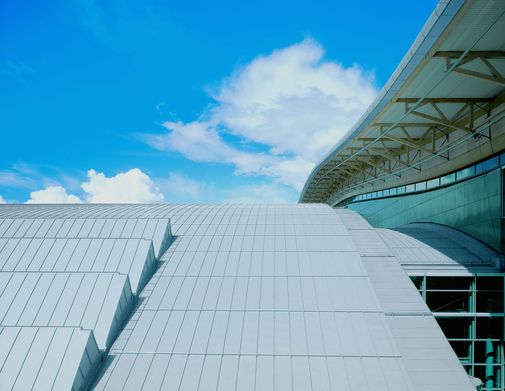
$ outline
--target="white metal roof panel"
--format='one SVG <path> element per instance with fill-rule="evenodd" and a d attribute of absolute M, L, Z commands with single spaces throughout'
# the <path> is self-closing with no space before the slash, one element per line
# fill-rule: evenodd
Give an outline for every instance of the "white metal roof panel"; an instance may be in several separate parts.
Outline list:
<path fill-rule="evenodd" d="M 133 292 L 137 293 L 149 278 L 156 261 L 151 241 L 146 239 L 119 239 L 55 238 L 34 239 L 22 238 L 5 239 L 4 245 L 0 253 L 0 272 L 22 271 L 45 272 L 118 272 L 129 276 Z"/>
<path fill-rule="evenodd" d="M 0 287 L 0 326 L 66 326 L 80 327 L 93 331 L 99 348 L 104 350 L 110 346 L 112 339 L 119 329 L 130 309 L 132 296 L 127 276 L 115 273 L 26 273 L 20 272 L 8 273 L 0 273 L 2 280 Z"/>
<path fill-rule="evenodd" d="M 356 224 L 348 228 L 351 236 L 360 254 L 364 266 L 379 302 L 385 314 L 385 319 L 391 327 L 390 331 L 397 346 L 399 354 L 405 361 L 405 365 L 414 389 L 426 391 L 443 390 L 469 390 L 474 389 L 466 373 L 428 308 L 424 302 L 398 259 L 394 255 L 394 250 L 387 240 L 390 230 L 377 230 L 363 224 Z M 434 235 L 427 235 L 436 241 L 440 238 L 439 232 Z M 348 214 L 348 210 L 336 209 L 336 213 Z"/>
<path fill-rule="evenodd" d="M 98 219 L 64 218 L 55 219 L 51 218 L 19 218 L 15 219 L 0 219 L 0 238 L 63 238 L 69 239 L 73 238 L 106 239 L 131 239 L 131 238 L 152 240 L 156 258 L 168 247 L 172 237 L 169 218 L 134 219 L 116 218 L 112 219 L 96 218 Z"/>
<path fill-rule="evenodd" d="M 121 354 L 113 364 L 107 382 L 99 383 L 95 389 L 99 390 L 120 388 L 130 390 L 173 389 L 196 390 L 267 390 L 271 389 L 292 390 L 350 390 L 359 391 L 368 389 L 390 391 L 400 391 L 413 390 L 402 360 L 397 358 L 289 356 L 241 355 L 195 355 Z"/>
<path fill-rule="evenodd" d="M 462 366 L 458 364 L 457 357 L 432 316 L 423 317 L 417 316 L 393 316 L 388 318 L 388 323 L 402 356 L 408 369 L 411 380 L 414 384 L 415 389 L 426 391 L 447 390 L 475 390 Z"/>
<path fill-rule="evenodd" d="M 28 389 L 39 390 L 55 389 L 60 390 L 81 390 L 91 381 L 101 360 L 101 356 L 91 332 L 77 328 L 65 327 L 0 327 L 0 377 L 0 388 L 7 390 L 24 390 Z"/>
<path fill-rule="evenodd" d="M 0 216 L 13 219 L 38 217 L 46 219 L 57 217 L 63 221 L 57 230 L 68 235 L 85 232 L 87 237 L 45 238 L 52 225 L 44 226 L 44 237 L 21 242 L 21 237 L 0 238 L 0 259 L 11 268 L 21 265 L 40 269 L 50 257 L 49 267 L 93 268 L 100 259 L 100 274 L 108 267 L 117 269 L 121 264 L 113 254 L 130 253 L 125 244 L 134 239 L 109 237 L 120 231 L 136 236 L 133 219 L 162 217 L 171 221 L 175 239 L 161 257 L 159 267 L 151 278 L 145 276 L 145 287 L 139 294 L 139 304 L 114 343 L 96 381 L 96 389 L 251 389 L 262 390 L 274 388 L 301 390 L 421 390 L 425 387 L 407 365 L 408 349 L 403 353 L 396 340 L 402 335 L 393 333 L 390 318 L 404 316 L 416 318 L 431 317 L 415 288 L 396 259 L 390 246 L 356 213 L 320 205 L 201 205 L 67 205 L 59 207 L 52 206 L 0 208 Z M 439 366 L 466 388 L 466 374 L 454 369 L 460 365 L 454 355 L 446 354 L 442 344 Z M 22 221 L 12 232 L 34 232 L 45 224 L 29 225 Z M 116 225 L 95 222 L 106 217 L 127 219 Z M 104 233 L 104 238 L 89 238 L 93 229 Z M 65 223 L 70 219 L 81 219 L 78 225 Z M 443 384 L 451 386 L 444 377 L 436 377 Z M 148 232 L 146 222 L 137 229 Z M 69 312 L 69 318 L 77 318 L 78 312 Z M 435 322 L 423 326 L 438 329 Z M 0 272 L 0 281 L 4 284 L 7 279 Z M 419 344 L 427 343 L 420 334 Z M 429 369 L 428 360 L 421 363 Z M 9 318 L 18 316 L 15 310 Z"/>
<path fill-rule="evenodd" d="M 465 234 L 449 227 L 431 223 L 413 223 L 394 230 L 384 229 L 375 229 L 387 245 L 405 270 L 411 274 L 469 274 L 479 272 L 499 272 L 504 264 L 504 257 L 488 246 Z"/>
<path fill-rule="evenodd" d="M 174 223 L 174 232 L 178 237 L 161 259 L 162 265 L 141 295 L 144 300 L 142 308 L 137 310 L 110 351 L 115 357 L 97 385 L 97 389 L 112 389 L 116 381 L 126 386 L 130 383 L 166 387 L 201 389 L 267 389 L 281 385 L 287 389 L 341 389 L 344 383 L 348 389 L 414 389 L 398 348 L 389 328 L 384 308 L 388 292 L 382 296 L 374 290 L 387 283 L 387 274 L 371 277 L 359 252 L 374 255 L 376 263 L 388 248 L 368 225 L 351 212 L 337 213 L 326 208 L 327 217 L 310 218 L 289 208 L 290 214 L 278 213 L 282 206 L 272 213 L 259 207 L 233 206 L 224 209 L 218 206 L 197 209 L 192 213 L 184 212 L 184 223 Z M 299 237 L 309 233 L 332 240 L 342 238 L 348 244 L 321 251 L 305 247 L 275 247 L 275 239 L 293 237 L 298 245 Z M 403 280 L 399 286 L 418 300 L 400 307 L 395 301 L 389 311 L 426 311 L 426 307 L 398 263 L 391 255 L 382 261 L 394 260 Z M 353 241 L 353 233 L 341 224 L 346 219 L 353 228 L 366 228 L 369 232 L 355 232 L 357 241 Z M 328 236 L 322 227 L 328 224 L 342 227 Z M 312 227 L 296 231 L 295 222 L 303 221 Z M 218 224 L 199 226 L 199 222 L 207 222 L 209 214 Z M 372 235 L 374 240 L 367 246 L 366 237 Z M 182 221 L 178 215 L 171 217 L 172 221 Z"/>

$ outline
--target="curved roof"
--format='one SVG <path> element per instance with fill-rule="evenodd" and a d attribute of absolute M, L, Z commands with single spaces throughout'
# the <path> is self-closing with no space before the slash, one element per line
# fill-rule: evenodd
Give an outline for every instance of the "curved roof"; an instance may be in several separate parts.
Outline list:
<path fill-rule="evenodd" d="M 64 342 L 59 353 L 44 358 L 53 332 L 48 329 L 31 347 L 32 335 L 41 333 L 11 313 L 5 326 L 0 310 L 0 342 L 8 340 L 9 352 L 0 353 L 0 379 L 13 386 L 34 384 L 39 368 L 67 361 L 66 384 L 86 384 L 94 378 L 94 390 L 176 389 L 181 390 L 342 390 L 474 390 L 467 375 L 431 313 L 388 245 L 374 229 L 356 212 L 313 204 L 306 205 L 0 205 L 0 232 L 9 236 L 32 235 L 73 236 L 97 231 L 96 236 L 122 235 L 130 219 L 136 222 L 147 218 L 170 219 L 174 240 L 161 256 L 153 275 L 142 290 L 127 323 L 105 355 L 101 369 L 96 370 L 96 360 L 87 365 L 80 360 L 92 351 L 83 343 L 75 347 L 71 361 L 64 355 Z M 16 297 L 16 307 L 34 308 L 30 286 L 38 290 L 38 284 L 23 283 Z M 54 314 L 64 314 L 73 297 L 50 287 L 48 295 L 66 296 L 67 301 L 53 298 Z M 26 264 L 0 252 L 0 293 L 3 280 L 12 279 L 12 272 L 3 272 L 3 262 Z M 82 321 L 81 328 L 91 328 L 90 339 L 98 334 L 98 328 Z M 42 223 L 31 229 L 37 219 L 51 219 L 52 225 Z M 24 271 L 18 280 L 33 272 L 30 282 L 36 280 L 38 272 Z M 67 322 L 57 329 L 62 332 L 77 324 Z M 114 294 L 116 304 L 119 290 L 110 290 L 105 299 Z M 98 294 L 90 293 L 90 301 L 100 302 Z M 84 233 L 82 220 L 93 222 Z M 46 281 L 51 279 L 55 271 L 43 276 Z M 105 218 L 115 220 L 113 225 L 101 221 Z M 111 328 L 109 320 L 100 329 Z"/>
<path fill-rule="evenodd" d="M 379 228 L 375 230 L 391 250 L 404 269 L 411 274 L 419 273 L 424 274 L 448 275 L 452 276 L 479 273 L 502 273 L 505 265 L 503 255 L 482 242 L 454 228 L 434 223 L 413 223 L 394 229 L 387 229 Z"/>
<path fill-rule="evenodd" d="M 475 134 L 485 133 L 489 126 L 505 116 L 501 106 L 505 89 L 505 2 L 498 0 L 482 0 L 466 2 L 458 0 L 440 2 L 404 58 L 372 105 L 358 122 L 312 171 L 300 196 L 300 202 L 323 202 L 335 204 L 352 195 L 383 187 L 385 183 L 413 182 L 429 178 L 470 163 L 492 153 L 490 147 L 481 147 L 488 141 L 485 136 L 475 150 L 463 144 L 474 141 Z M 505 140 L 496 138 L 494 148 L 505 147 Z"/>

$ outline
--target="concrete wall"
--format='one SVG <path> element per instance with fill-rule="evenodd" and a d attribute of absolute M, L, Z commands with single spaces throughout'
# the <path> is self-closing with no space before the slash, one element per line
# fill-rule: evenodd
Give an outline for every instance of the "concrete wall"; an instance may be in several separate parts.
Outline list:
<path fill-rule="evenodd" d="M 447 225 L 460 230 L 488 244 L 499 251 L 504 252 L 503 244 L 502 215 L 502 198 L 501 169 L 497 169 L 489 173 L 446 187 L 420 193 L 358 202 L 348 205 L 349 208 L 360 213 L 375 227 L 393 228 L 413 222 L 432 222 Z"/>

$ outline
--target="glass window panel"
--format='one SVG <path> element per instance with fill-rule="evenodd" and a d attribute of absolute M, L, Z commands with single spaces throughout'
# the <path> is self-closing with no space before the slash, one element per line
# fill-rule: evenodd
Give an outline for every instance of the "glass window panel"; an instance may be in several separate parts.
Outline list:
<path fill-rule="evenodd" d="M 477 339 L 484 339 L 488 338 L 495 339 L 501 339 L 503 334 L 503 318 L 496 317 L 490 318 L 478 317 L 476 320 L 476 335 Z"/>
<path fill-rule="evenodd" d="M 505 163 L 505 153 L 501 153 L 503 154 L 500 154 L 500 165 L 504 165 Z"/>
<path fill-rule="evenodd" d="M 478 276 L 477 279 L 476 283 L 476 287 L 478 291 L 487 290 L 496 290 L 503 291 L 504 285 L 504 278 L 502 277 L 491 277 L 493 276 L 488 277 Z"/>
<path fill-rule="evenodd" d="M 387 189 L 383 190 L 383 196 L 388 196 L 390 193 L 390 189 Z"/>
<path fill-rule="evenodd" d="M 438 187 L 440 184 L 440 178 L 437 178 L 427 181 L 427 188 L 431 188 Z"/>
<path fill-rule="evenodd" d="M 469 341 L 449 341 L 454 351 L 460 360 L 464 363 L 467 362 L 465 363 L 471 362 L 471 342 Z"/>
<path fill-rule="evenodd" d="M 478 291 L 476 297 L 476 312 L 484 312 L 499 313 L 503 312 L 503 292 L 497 291 Z"/>
<path fill-rule="evenodd" d="M 474 368 L 474 376 L 478 378 L 483 381 L 484 385 L 481 389 L 482 391 L 489 390 L 489 387 L 495 387 L 499 389 L 500 385 L 499 377 L 501 366 L 493 366 L 492 370 L 488 369 L 492 374 L 486 375 L 487 371 L 486 370 L 486 365 L 476 365 Z"/>
<path fill-rule="evenodd" d="M 407 193 L 415 191 L 415 185 L 413 184 L 409 184 L 411 185 L 406 185 L 405 190 Z"/>
<path fill-rule="evenodd" d="M 420 290 L 421 289 L 424 277 L 422 276 L 412 276 L 410 277 L 412 281 L 418 290 Z"/>
<path fill-rule="evenodd" d="M 415 184 L 415 190 L 417 191 L 421 190 L 425 190 L 426 188 L 426 182 L 420 182 Z"/>
<path fill-rule="evenodd" d="M 463 339 L 470 339 L 472 335 L 471 333 L 472 319 L 474 318 L 464 317 L 459 317 L 455 318 L 453 317 L 449 318 L 437 317 L 436 319 L 442 330 L 446 338 Z"/>
<path fill-rule="evenodd" d="M 449 291 L 445 292 L 429 292 L 428 290 L 426 302 L 428 306 L 432 312 L 470 312 L 471 292 L 453 292 Z"/>
<path fill-rule="evenodd" d="M 400 194 L 405 193 L 405 186 L 401 186 L 397 187 L 397 194 Z"/>
<path fill-rule="evenodd" d="M 461 180 L 468 177 L 475 175 L 475 166 L 472 166 L 461 170 L 456 173 L 456 178 L 457 180 Z"/>
<path fill-rule="evenodd" d="M 390 194 L 391 195 L 396 195 L 397 193 L 397 188 L 392 188 L 389 190 Z"/>
<path fill-rule="evenodd" d="M 446 175 L 440 178 L 440 184 L 442 185 L 454 182 L 456 179 L 456 175 L 455 173 L 451 173 L 451 174 Z"/>
<path fill-rule="evenodd" d="M 427 289 L 448 290 L 470 290 L 473 278 L 471 277 L 427 277 Z"/>
<path fill-rule="evenodd" d="M 475 346 L 474 363 L 484 363 L 499 364 L 501 359 L 500 348 L 500 341 L 475 341 Z"/>
<path fill-rule="evenodd" d="M 498 157 L 496 156 L 479 163 L 475 165 L 476 174 L 480 174 L 481 173 L 495 168 L 499 166 Z"/>

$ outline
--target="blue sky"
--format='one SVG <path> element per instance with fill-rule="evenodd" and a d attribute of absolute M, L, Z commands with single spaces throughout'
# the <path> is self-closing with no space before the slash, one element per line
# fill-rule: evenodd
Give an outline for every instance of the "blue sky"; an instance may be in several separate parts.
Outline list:
<path fill-rule="evenodd" d="M 433 1 L 254 1 L 114 1 L 57 0 L 51 1 L 1 1 L 0 11 L 0 200 L 15 202 L 168 202 L 295 202 L 309 171 L 364 111 L 396 67 L 437 3 Z"/>

